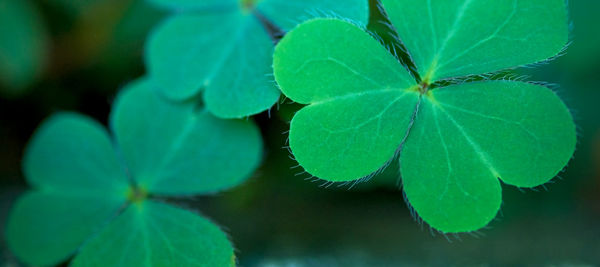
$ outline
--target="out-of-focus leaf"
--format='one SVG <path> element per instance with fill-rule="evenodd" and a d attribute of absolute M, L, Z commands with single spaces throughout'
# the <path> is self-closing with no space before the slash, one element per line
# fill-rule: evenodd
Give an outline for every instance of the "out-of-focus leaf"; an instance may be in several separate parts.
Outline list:
<path fill-rule="evenodd" d="M 80 253 L 73 261 L 73 266 L 171 266 L 235 266 L 235 258 L 232 246 L 224 233 L 215 225 L 199 215 L 169 205 L 151 201 L 146 201 L 142 203 L 132 205 L 121 215 L 82 248 Z"/>
<path fill-rule="evenodd" d="M 259 130 L 252 122 L 244 120 L 221 120 L 203 110 L 199 111 L 193 110 L 194 105 L 168 102 L 160 97 L 154 84 L 146 79 L 133 83 L 118 96 L 111 117 L 111 125 L 128 167 L 134 179 L 146 190 L 154 194 L 165 195 L 184 195 L 212 193 L 230 188 L 239 184 L 249 177 L 257 167 L 262 157 L 262 142 Z"/>
<path fill-rule="evenodd" d="M 48 40 L 46 29 L 42 18 L 33 2 L 26 0 L 0 0 L 0 94 L 11 95 L 18 95 L 33 84 L 40 76 L 44 70 L 47 58 Z"/>
<path fill-rule="evenodd" d="M 179 101 L 189 99 L 204 89 L 204 101 L 208 110 L 219 117 L 228 118 L 240 118 L 261 112 L 271 107 L 279 98 L 280 94 L 268 74 L 272 72 L 271 63 L 273 46 L 268 34 L 256 17 L 252 15 L 236 11 L 223 14 L 218 13 L 201 15 L 186 13 L 173 16 L 156 29 L 148 42 L 146 58 L 150 74 L 166 96 Z"/>
<path fill-rule="evenodd" d="M 106 196 L 108 192 L 126 192 L 129 185 L 124 172 L 124 167 L 119 161 L 111 139 L 103 126 L 87 117 L 73 113 L 60 113 L 49 118 L 43 123 L 32 138 L 27 148 L 23 161 L 23 168 L 28 182 L 35 187 L 42 190 L 56 192 L 73 191 L 95 195 L 101 195 Z"/>
<path fill-rule="evenodd" d="M 121 194 L 121 199 L 109 196 L 111 192 L 106 192 L 107 196 L 94 195 L 86 193 L 86 187 L 79 191 L 71 191 L 65 190 L 53 192 L 36 191 L 30 192 L 20 198 L 12 209 L 7 226 L 7 243 L 16 256 L 28 264 L 35 266 L 51 266 L 66 260 L 75 253 L 78 248 L 95 232 L 100 229 L 112 216 L 116 215 L 121 205 L 125 203 L 125 194 Z"/>

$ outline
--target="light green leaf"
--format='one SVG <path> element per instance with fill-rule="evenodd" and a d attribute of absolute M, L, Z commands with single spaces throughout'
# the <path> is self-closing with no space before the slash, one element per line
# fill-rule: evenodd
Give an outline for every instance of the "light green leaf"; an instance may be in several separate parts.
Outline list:
<path fill-rule="evenodd" d="M 220 9 L 231 10 L 239 7 L 241 2 L 240 0 L 145 0 L 151 3 L 161 7 L 177 10 L 216 10 Z"/>
<path fill-rule="evenodd" d="M 396 90 L 384 90 L 382 91 L 371 91 L 361 94 L 347 96 L 312 105 L 299 111 L 292 120 L 289 140 L 291 148 L 295 158 L 310 174 L 326 180 L 338 182 L 355 180 L 361 177 L 367 176 L 381 168 L 393 157 L 401 143 L 409 126 L 410 115 L 417 101 L 418 95 L 411 92 Z M 336 110 L 342 110 L 345 112 L 331 112 Z"/>
<path fill-rule="evenodd" d="M 83 247 L 80 253 L 73 261 L 73 266 L 195 266 L 235 266 L 235 258 L 232 247 L 225 234 L 214 224 L 196 214 L 157 202 L 147 201 L 131 206 L 105 229 Z"/>
<path fill-rule="evenodd" d="M 413 80 L 398 61 L 374 39 L 365 32 L 350 23 L 335 19 L 318 19 L 304 23 L 286 36 L 277 47 L 274 58 L 275 76 L 283 91 L 288 97 L 297 102 L 312 105 L 298 112 L 291 122 L 290 145 L 297 161 L 310 173 L 324 179 L 335 181 L 346 181 L 371 174 L 391 159 L 407 131 L 410 117 L 418 98 L 418 94 L 408 90 Z M 368 52 L 353 55 L 353 51 L 364 51 Z M 350 79 L 342 79 L 338 77 L 353 77 Z M 345 112 L 331 112 L 341 109 Z M 347 44 L 340 48 L 339 43 Z"/>
<path fill-rule="evenodd" d="M 248 121 L 218 119 L 206 112 L 194 110 L 194 105 L 173 103 L 164 100 L 156 92 L 156 88 L 149 80 L 142 80 L 132 84 L 120 94 L 116 101 L 111 114 L 111 125 L 130 172 L 136 182 L 151 193 L 169 195 L 184 195 L 216 192 L 227 189 L 239 184 L 249 177 L 259 164 L 262 154 L 262 143 L 259 131 L 253 123 Z"/>
<path fill-rule="evenodd" d="M 381 0 L 401 40 L 409 51 L 423 79 L 427 81 L 434 81 L 447 78 L 492 72 L 521 65 L 542 61 L 557 54 L 566 44 L 568 39 L 567 16 L 564 0 L 517 0 L 495 1 L 469 0 L 427 0 L 417 3 L 404 0 Z"/>
<path fill-rule="evenodd" d="M 350 96 L 370 91 L 376 91 L 398 89 L 407 89 L 414 85 L 414 80 L 396 59 L 374 39 L 361 29 L 348 22 L 337 19 L 313 19 L 302 24 L 288 34 L 278 45 L 274 54 L 273 67 L 276 80 L 281 87 L 283 93 L 294 101 L 304 104 L 327 101 L 342 96 Z M 346 76 L 352 79 L 339 79 Z M 359 50 L 365 53 L 355 53 Z"/>
<path fill-rule="evenodd" d="M 119 162 L 111 140 L 104 127 L 91 119 L 87 117 L 72 113 L 59 113 L 46 120 L 36 132 L 26 149 L 23 161 L 25 176 L 30 184 L 39 189 L 61 193 L 77 192 L 98 195 L 104 195 L 113 194 L 119 196 L 126 195 L 130 183 L 124 173 L 124 168 Z"/>
<path fill-rule="evenodd" d="M 148 42 L 146 58 L 150 74 L 160 87 L 162 92 L 171 99 L 180 100 L 190 99 L 204 89 L 204 100 L 209 111 L 222 118 L 240 118 L 259 113 L 271 107 L 279 99 L 279 93 L 269 76 L 271 72 L 272 41 L 258 20 L 252 15 L 239 12 L 232 12 L 223 14 L 182 14 L 173 16 L 155 30 Z"/>
<path fill-rule="evenodd" d="M 7 225 L 6 234 L 8 246 L 17 257 L 26 263 L 35 266 L 46 266 L 55 265 L 66 260 L 75 253 L 85 240 L 104 225 L 112 216 L 116 214 L 120 207 L 125 201 L 125 195 L 120 199 L 116 197 L 111 197 L 107 191 L 107 196 L 91 195 L 82 190 L 73 192 L 29 192 L 20 198 L 11 211 Z"/>
<path fill-rule="evenodd" d="M 299 23 L 310 18 L 328 16 L 334 16 L 340 18 L 345 18 L 364 25 L 368 22 L 368 0 L 347 0 L 343 1 L 331 0 L 262 0 L 258 2 L 256 9 L 284 30 L 289 31 Z"/>
<path fill-rule="evenodd" d="M 524 187 L 533 187 L 548 182 L 566 165 L 574 151 L 576 141 L 575 128 L 568 110 L 556 95 L 544 87 L 519 82 L 489 81 L 490 82 L 471 83 L 434 90 L 423 101 L 418 119 L 401 154 L 401 170 L 405 192 L 411 204 L 422 218 L 436 229 L 446 232 L 459 232 L 472 231 L 483 227 L 496 215 L 501 203 L 501 190 L 497 177 L 508 184 Z"/>
<path fill-rule="evenodd" d="M 21 93 L 34 82 L 41 75 L 46 61 L 48 41 L 47 33 L 42 19 L 33 3 L 28 0 L 0 0 L 0 88 L 3 94 L 10 95 L 16 95 Z"/>
<path fill-rule="evenodd" d="M 408 200 L 424 220 L 442 232 L 459 232 L 476 230 L 486 225 L 496 215 L 501 203 L 500 179 L 506 183 L 521 187 L 534 187 L 549 181 L 566 165 L 574 151 L 576 140 L 575 127 L 569 111 L 558 97 L 545 87 L 518 82 L 494 81 L 467 83 L 442 87 L 412 80 L 405 69 L 381 46 L 366 33 L 349 23 L 334 19 L 317 19 L 303 23 L 285 36 L 275 49 L 274 62 L 275 77 L 283 92 L 294 101 L 309 105 L 299 111 L 292 120 L 290 134 L 290 147 L 298 162 L 309 173 L 323 179 L 336 182 L 356 180 L 376 171 L 399 152 L 404 187 Z"/>
<path fill-rule="evenodd" d="M 425 105 L 424 108 L 435 106 L 458 128 L 454 137 L 470 137 L 473 142 L 472 147 L 477 147 L 486 152 L 489 162 L 497 174 L 505 183 L 521 187 L 533 187 L 547 182 L 556 175 L 568 162 L 574 151 L 576 140 L 576 132 L 572 117 L 567 108 L 557 95 L 545 87 L 521 82 L 496 81 L 461 84 L 431 91 L 432 96 L 425 99 L 438 105 Z M 460 139 L 451 137 L 451 130 L 447 129 L 446 135 L 453 140 Z"/>

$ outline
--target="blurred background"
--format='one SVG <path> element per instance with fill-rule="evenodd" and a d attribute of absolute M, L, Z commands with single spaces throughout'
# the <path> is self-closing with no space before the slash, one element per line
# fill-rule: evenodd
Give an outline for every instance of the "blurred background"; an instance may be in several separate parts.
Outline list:
<path fill-rule="evenodd" d="M 552 87 L 570 107 L 578 125 L 579 141 L 578 148 L 568 168 L 549 184 L 532 190 L 522 190 L 503 185 L 504 202 L 500 215 L 487 228 L 473 234 L 443 236 L 412 219 L 397 183 L 398 175 L 397 166 L 392 166 L 369 182 L 353 187 L 322 186 L 322 182 L 305 181 L 284 147 L 289 119 L 298 106 L 283 102 L 271 112 L 258 115 L 255 119 L 261 127 L 266 147 L 265 159 L 261 168 L 249 181 L 234 190 L 213 196 L 182 200 L 180 204 L 200 211 L 217 222 L 230 233 L 241 266 L 366 266 L 431 265 L 600 265 L 600 15 L 600 0 L 569 0 L 572 25 L 571 44 L 563 56 L 547 64 L 515 70 L 515 75 L 528 75 L 529 80 L 550 82 Z M 127 83 L 144 74 L 142 55 L 146 34 L 167 14 L 140 0 L 0 0 L 0 229 L 0 266 L 20 266 L 3 241 L 5 221 L 13 201 L 28 188 L 20 168 L 23 149 L 38 124 L 52 113 L 65 110 L 77 111 L 90 116 L 105 124 L 116 92 Z"/>

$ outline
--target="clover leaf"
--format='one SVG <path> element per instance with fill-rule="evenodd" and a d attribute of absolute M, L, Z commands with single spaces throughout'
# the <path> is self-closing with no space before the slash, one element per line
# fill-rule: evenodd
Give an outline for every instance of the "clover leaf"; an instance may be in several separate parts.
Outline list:
<path fill-rule="evenodd" d="M 8 96 L 13 96 L 21 94 L 40 76 L 43 70 L 47 59 L 48 33 L 41 17 L 33 2 L 27 0 L 0 0 L 0 85 L 1 93 Z"/>
<path fill-rule="evenodd" d="M 346 1 L 342 4 L 337 1 L 327 0 L 272 0 L 254 1 L 240 0 L 218 1 L 198 1 L 180 0 L 176 1 L 152 0 L 156 4 L 179 11 L 158 27 L 149 38 L 145 55 L 150 75 L 160 86 L 164 95 L 173 100 L 185 100 L 193 97 L 203 90 L 203 99 L 207 109 L 218 117 L 225 118 L 238 118 L 256 114 L 269 109 L 279 98 L 280 94 L 272 80 L 272 66 L 273 42 L 261 20 L 262 15 L 286 31 L 304 18 L 314 16 L 314 12 L 332 12 L 338 15 L 364 23 L 367 19 L 367 1 L 359 0 Z"/>
<path fill-rule="evenodd" d="M 199 215 L 158 201 L 155 197 L 172 197 L 214 193 L 236 186 L 245 180 L 258 165 L 262 151 L 260 135 L 256 126 L 247 121 L 227 121 L 218 119 L 193 104 L 174 104 L 161 99 L 152 83 L 144 79 L 132 84 L 118 96 L 110 117 L 114 140 L 100 124 L 87 117 L 72 113 L 61 113 L 53 116 L 43 123 L 26 149 L 23 166 L 26 178 L 34 189 L 20 198 L 11 212 L 7 227 L 7 241 L 12 251 L 27 264 L 44 266 L 57 264 L 79 251 L 71 264 L 78 266 L 132 266 L 142 262 L 147 265 L 171 266 L 194 265 L 227 266 L 236 264 L 233 249 L 226 236 L 218 227 Z"/>
<path fill-rule="evenodd" d="M 467 232 L 482 228 L 496 216 L 501 204 L 501 182 L 520 187 L 534 187 L 549 181 L 567 164 L 575 149 L 576 133 L 572 117 L 564 103 L 550 90 L 542 86 L 524 82 L 501 80 L 452 83 L 455 78 L 486 73 L 543 60 L 558 53 L 567 41 L 566 11 L 564 0 L 520 0 L 495 2 L 471 0 L 429 0 L 419 5 L 405 1 L 383 0 L 383 4 L 397 32 L 417 67 L 416 77 L 367 32 L 354 24 L 336 19 L 316 19 L 305 22 L 288 33 L 275 48 L 274 63 L 275 78 L 284 94 L 294 101 L 307 105 L 292 118 L 289 140 L 292 153 L 308 173 L 327 181 L 342 182 L 363 178 L 383 168 L 399 154 L 403 189 L 410 204 L 422 219 L 441 232 Z"/>

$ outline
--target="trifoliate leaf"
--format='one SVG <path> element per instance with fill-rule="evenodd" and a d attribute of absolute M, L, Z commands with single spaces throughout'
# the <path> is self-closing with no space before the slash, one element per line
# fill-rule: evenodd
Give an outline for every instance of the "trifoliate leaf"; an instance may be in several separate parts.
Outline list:
<path fill-rule="evenodd" d="M 466 0 L 427 0 L 419 3 L 403 0 L 381 0 L 401 40 L 405 45 L 424 80 L 434 81 L 442 79 L 490 72 L 545 60 L 556 55 L 566 44 L 568 37 L 567 14 L 564 0 L 518 0 L 496 1 Z"/>
<path fill-rule="evenodd" d="M 27 193 L 19 199 L 11 211 L 7 225 L 6 234 L 8 246 L 15 255 L 26 263 L 33 266 L 48 266 L 55 265 L 70 258 L 83 243 L 95 232 L 101 228 L 112 216 L 116 215 L 119 209 L 125 202 L 125 193 L 121 199 L 110 196 L 112 192 L 106 192 L 107 196 L 88 194 L 84 188 L 80 191 L 47 192 L 43 191 L 36 191 Z M 80 179 L 86 179 L 83 175 Z"/>
<path fill-rule="evenodd" d="M 19 200 L 11 212 L 7 229 L 8 244 L 12 251 L 26 263 L 34 265 L 53 265 L 65 260 L 99 227 L 119 210 L 126 200 L 129 183 L 106 131 L 102 126 L 86 117 L 70 113 L 61 113 L 46 120 L 38 130 L 26 150 L 23 166 L 27 181 L 38 190 L 28 193 Z"/>
<path fill-rule="evenodd" d="M 38 129 L 26 151 L 24 162 L 24 173 L 35 190 L 22 197 L 11 212 L 7 229 L 8 245 L 18 258 L 31 265 L 54 265 L 66 260 L 84 244 L 82 255 L 76 257 L 75 265 L 127 266 L 138 265 L 141 258 L 148 265 L 167 266 L 174 265 L 227 266 L 236 264 L 231 245 L 218 228 L 201 217 L 166 205 L 150 202 L 148 198 L 160 195 L 179 196 L 220 191 L 241 183 L 257 166 L 260 160 L 262 145 L 259 132 L 255 125 L 247 121 L 219 120 L 191 103 L 175 104 L 162 99 L 148 80 L 142 80 L 134 83 L 117 98 L 110 121 L 116 137 L 114 146 L 105 128 L 86 117 L 70 113 L 61 113 L 50 118 Z M 142 250 L 143 256 L 137 257 L 132 246 Z M 115 246 L 105 247 L 112 242 L 118 242 Z M 127 205 L 124 214 L 117 213 Z"/>
<path fill-rule="evenodd" d="M 233 5 L 231 1 L 219 3 L 211 1 L 206 2 L 178 1 L 168 4 L 174 9 L 191 11 L 177 14 L 156 29 L 149 39 L 146 51 L 146 61 L 150 74 L 168 98 L 180 101 L 189 99 L 204 90 L 203 97 L 207 109 L 216 116 L 223 118 L 241 118 L 262 112 L 270 108 L 279 98 L 279 92 L 273 83 L 271 75 L 273 44 L 267 30 L 257 15 L 263 16 L 285 30 L 289 29 L 304 19 L 317 16 L 339 16 L 366 24 L 368 14 L 367 1 L 355 0 L 340 3 L 336 1 L 297 1 L 265 0 L 263 1 L 237 1 L 237 8 L 226 12 L 222 5 Z M 202 13 L 192 12 L 199 9 L 204 10 Z"/>
<path fill-rule="evenodd" d="M 117 158 L 113 143 L 104 127 L 90 118 L 73 113 L 59 113 L 46 120 L 40 127 L 32 138 L 26 150 L 23 161 L 23 169 L 28 182 L 36 188 L 41 190 L 62 193 L 76 192 L 94 195 L 105 195 L 111 191 L 120 196 L 128 190 L 129 182 L 124 172 L 124 167 Z"/>
<path fill-rule="evenodd" d="M 146 190 L 154 194 L 173 195 L 185 195 L 217 192 L 236 186 L 249 177 L 258 165 L 262 155 L 262 143 L 259 131 L 252 122 L 237 120 L 220 120 L 204 110 L 194 110 L 194 104 L 181 104 L 164 101 L 157 92 L 157 88 L 148 79 L 133 83 L 118 96 L 111 117 L 111 125 L 130 172 L 135 181 Z"/>
<path fill-rule="evenodd" d="M 279 98 L 279 93 L 268 75 L 271 71 L 271 59 L 273 46 L 269 36 L 256 17 L 249 13 L 231 12 L 223 14 L 218 13 L 205 15 L 189 14 L 175 15 L 157 28 L 149 40 L 146 57 L 150 74 L 167 97 L 177 100 L 185 100 L 197 94 L 201 89 L 205 90 L 204 101 L 208 109 L 217 116 L 225 118 L 239 118 L 258 113 L 270 108 Z"/>
<path fill-rule="evenodd" d="M 127 210 L 84 246 L 79 254 L 73 261 L 73 266 L 235 266 L 235 258 L 232 247 L 225 234 L 216 226 L 207 220 L 191 212 L 153 201 L 147 201 L 142 203 L 131 205 Z"/>
<path fill-rule="evenodd" d="M 46 29 L 38 11 L 32 2 L 28 0 L 0 0 L 0 88 L 3 94 L 11 96 L 19 94 L 33 83 L 41 75 L 46 61 L 47 53 L 48 39 Z"/>
<path fill-rule="evenodd" d="M 350 23 L 335 19 L 315 19 L 302 24 L 287 34 L 275 49 L 274 62 L 275 77 L 283 92 L 291 99 L 308 106 L 299 111 L 291 121 L 290 146 L 295 157 L 308 173 L 329 181 L 349 181 L 359 179 L 382 168 L 399 153 L 404 187 L 408 200 L 420 216 L 433 227 L 443 232 L 460 232 L 476 230 L 486 225 L 497 214 L 501 201 L 501 190 L 498 178 L 508 184 L 523 187 L 534 187 L 549 181 L 565 166 L 573 153 L 576 141 L 575 127 L 569 111 L 556 95 L 546 88 L 521 82 L 495 81 L 468 83 L 444 87 L 431 87 L 437 80 L 427 80 L 420 83 L 411 77 L 405 68 L 368 34 Z M 517 45 L 524 51 L 534 50 L 550 39 L 544 38 Z M 554 10 L 555 6 L 531 11 L 533 18 Z M 564 44 L 558 37 L 550 45 L 557 54 Z M 422 20 L 406 27 L 428 27 L 428 20 Z M 512 29 L 506 35 L 521 39 L 520 31 Z M 535 59 L 526 57 L 521 64 L 531 63 Z M 503 49 L 513 49 L 514 43 L 508 42 Z M 470 49 L 471 44 L 465 41 L 463 49 Z M 481 62 L 474 59 L 472 64 L 477 65 Z M 434 75 L 428 78 L 442 77 Z"/>

